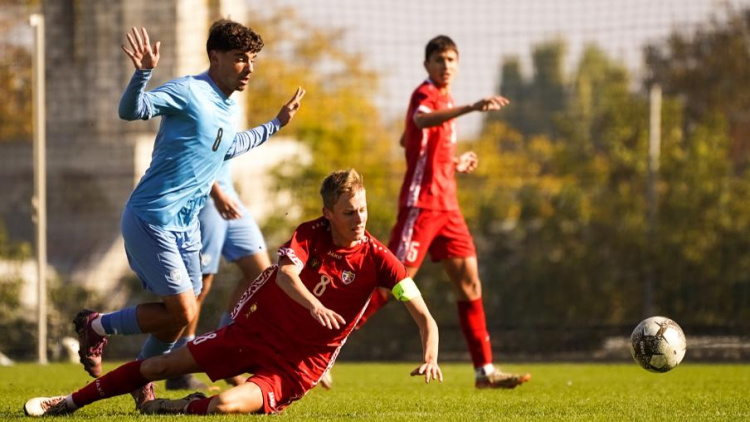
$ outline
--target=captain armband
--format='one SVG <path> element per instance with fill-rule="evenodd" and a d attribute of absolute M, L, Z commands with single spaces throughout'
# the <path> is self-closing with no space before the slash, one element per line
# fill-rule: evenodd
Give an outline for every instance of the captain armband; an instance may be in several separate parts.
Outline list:
<path fill-rule="evenodd" d="M 405 302 L 417 297 L 422 296 L 418 288 L 414 282 L 412 278 L 408 277 L 401 281 L 393 287 L 392 292 L 393 296 L 399 301 Z"/>

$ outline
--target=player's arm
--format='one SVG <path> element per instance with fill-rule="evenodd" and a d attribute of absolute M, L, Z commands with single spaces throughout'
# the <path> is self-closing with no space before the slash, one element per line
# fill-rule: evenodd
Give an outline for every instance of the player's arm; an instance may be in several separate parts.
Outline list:
<path fill-rule="evenodd" d="M 214 202 L 214 204 L 221 217 L 227 220 L 238 219 L 241 217 L 240 207 L 233 198 L 226 194 L 220 187 L 218 182 L 214 182 L 210 194 Z"/>
<path fill-rule="evenodd" d="M 157 66 L 159 59 L 160 42 L 156 42 L 152 49 L 148 33 L 145 28 L 141 28 L 140 33 L 134 26 L 130 33 L 126 34 L 131 49 L 121 45 L 123 51 L 131 60 L 136 70 L 120 101 L 119 108 L 119 115 L 121 119 L 128 120 L 149 119 L 152 114 L 150 104 L 146 102 L 144 96 L 145 88 L 151 76 L 152 70 Z"/>
<path fill-rule="evenodd" d="M 279 287 L 293 300 L 309 310 L 313 318 L 317 320 L 321 325 L 329 329 L 339 329 L 341 325 L 345 324 L 345 320 L 340 315 L 324 306 L 307 288 L 303 283 L 300 277 L 301 267 L 297 266 L 290 258 L 283 256 L 279 260 L 279 269 L 277 273 L 276 282 Z"/>
<path fill-rule="evenodd" d="M 475 111 L 485 112 L 493 110 L 498 110 L 510 103 L 509 100 L 501 96 L 492 96 L 479 100 L 473 104 L 450 108 L 441 109 L 427 112 L 418 110 L 414 116 L 414 121 L 417 127 L 421 129 L 438 126 L 449 120 L 456 118 L 468 113 Z"/>
<path fill-rule="evenodd" d="M 412 376 L 424 375 L 427 383 L 432 379 L 438 380 L 442 382 L 443 376 L 438 364 L 438 350 L 439 336 L 437 324 L 431 315 L 418 289 L 411 278 L 407 277 L 399 282 L 392 290 L 394 297 L 399 301 L 403 302 L 419 329 L 423 350 L 423 363 L 411 372 Z"/>
<path fill-rule="evenodd" d="M 238 132 L 225 156 L 225 160 L 233 158 L 265 143 L 271 136 L 291 121 L 301 106 L 301 100 L 305 93 L 304 88 L 298 87 L 293 97 L 280 110 L 275 119 L 262 125 L 246 131 Z"/>

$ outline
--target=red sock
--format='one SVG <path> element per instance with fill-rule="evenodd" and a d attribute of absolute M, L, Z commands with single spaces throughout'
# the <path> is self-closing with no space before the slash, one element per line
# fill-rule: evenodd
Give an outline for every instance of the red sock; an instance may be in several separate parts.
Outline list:
<path fill-rule="evenodd" d="M 195 414 L 204 415 L 208 414 L 208 408 L 211 401 L 214 396 L 212 396 L 207 398 L 196 400 L 189 403 L 186 409 L 186 414 Z"/>
<path fill-rule="evenodd" d="M 477 368 L 492 363 L 492 352 L 489 335 L 486 326 L 486 319 L 481 297 L 471 301 L 457 301 L 459 319 L 462 331 L 467 343 L 474 367 Z"/>
<path fill-rule="evenodd" d="M 386 293 L 385 296 L 378 287 L 372 295 L 369 303 L 363 315 L 356 325 L 356 329 L 360 329 L 372 315 L 376 313 L 380 309 L 388 303 L 389 297 Z"/>
<path fill-rule="evenodd" d="M 131 392 L 150 382 L 142 376 L 140 372 L 142 361 L 133 361 L 123 365 L 112 371 L 98 378 L 81 389 L 73 393 L 72 397 L 75 404 L 80 407 L 87 405 L 99 400 Z"/>

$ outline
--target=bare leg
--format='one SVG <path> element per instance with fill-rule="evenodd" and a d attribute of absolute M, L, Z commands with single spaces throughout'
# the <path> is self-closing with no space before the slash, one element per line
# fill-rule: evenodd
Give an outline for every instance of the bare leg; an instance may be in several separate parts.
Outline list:
<path fill-rule="evenodd" d="M 478 275 L 477 257 L 469 257 L 467 258 L 450 258 L 441 261 L 446 272 L 453 286 L 458 301 L 469 301 L 479 299 L 482 295 L 481 282 Z"/>
<path fill-rule="evenodd" d="M 263 409 L 263 395 L 259 386 L 251 382 L 247 382 L 234 387 L 212 398 L 208 408 L 208 413 L 233 414 L 240 414 L 255 413 Z"/>
<path fill-rule="evenodd" d="M 159 339 L 166 342 L 174 342 L 179 336 L 183 330 L 195 317 L 197 310 L 197 304 L 196 297 L 192 291 L 188 291 L 177 295 L 162 297 L 163 303 L 148 303 L 142 304 L 137 307 L 137 313 L 138 323 L 142 332 L 152 334 Z"/>

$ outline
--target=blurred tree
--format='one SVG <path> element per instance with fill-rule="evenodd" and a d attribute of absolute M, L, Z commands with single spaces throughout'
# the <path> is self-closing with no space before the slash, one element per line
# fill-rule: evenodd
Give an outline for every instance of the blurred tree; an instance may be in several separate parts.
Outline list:
<path fill-rule="evenodd" d="M 519 60 L 514 57 L 507 59 L 502 66 L 502 75 L 500 87 L 500 93 L 510 99 L 513 105 L 501 113 L 490 113 L 485 117 L 488 122 L 499 121 L 506 122 L 525 136 L 531 136 L 541 134 L 555 138 L 557 134 L 557 126 L 554 122 L 565 107 L 565 85 L 563 67 L 563 61 L 567 45 L 561 41 L 552 41 L 535 47 L 532 54 L 533 64 L 533 78 L 527 82 L 523 78 Z"/>
<path fill-rule="evenodd" d="M 646 48 L 646 61 L 651 73 L 650 81 L 661 84 L 665 95 L 678 97 L 682 102 L 686 114 L 683 129 L 688 133 L 698 129 L 696 123 L 711 118 L 717 111 L 727 117 L 731 141 L 731 157 L 737 171 L 743 171 L 750 161 L 750 90 L 746 89 L 750 84 L 750 8 L 737 11 L 727 7 L 727 18 L 714 18 L 710 24 L 692 33 L 676 32 L 664 43 L 656 43 Z"/>
<path fill-rule="evenodd" d="M 0 20 L 0 62 L 0 98 L 4 98 L 0 105 L 0 142 L 26 141 L 31 142 L 32 138 L 31 81 L 32 75 L 31 54 L 30 47 L 23 38 L 12 35 L 23 31 L 22 27 L 28 27 L 29 14 L 39 9 L 39 0 L 0 0 L 0 4 L 3 8 L 3 20 Z"/>
<path fill-rule="evenodd" d="M 320 215 L 319 185 L 325 175 L 336 169 L 355 167 L 363 176 L 367 187 L 369 214 L 368 228 L 376 237 L 386 240 L 395 215 L 399 178 L 394 176 L 402 164 L 392 156 L 400 153 L 398 142 L 401 128 L 397 125 L 385 125 L 374 102 L 378 87 L 377 74 L 366 68 L 363 57 L 344 50 L 340 44 L 346 33 L 340 30 L 315 28 L 301 19 L 290 9 L 282 9 L 265 19 L 256 19 L 252 24 L 264 38 L 266 46 L 257 59 L 258 72 L 254 75 L 249 98 L 248 114 L 251 121 L 264 119 L 289 97 L 297 86 L 303 86 L 307 92 L 300 112 L 283 134 L 300 142 L 300 155 L 290 157 L 277 168 L 274 174 L 278 190 L 294 192 L 294 201 L 288 210 L 271 219 L 265 228 L 268 236 L 276 236 L 277 241 L 286 240 L 292 228 L 303 219 L 311 219 Z"/>

